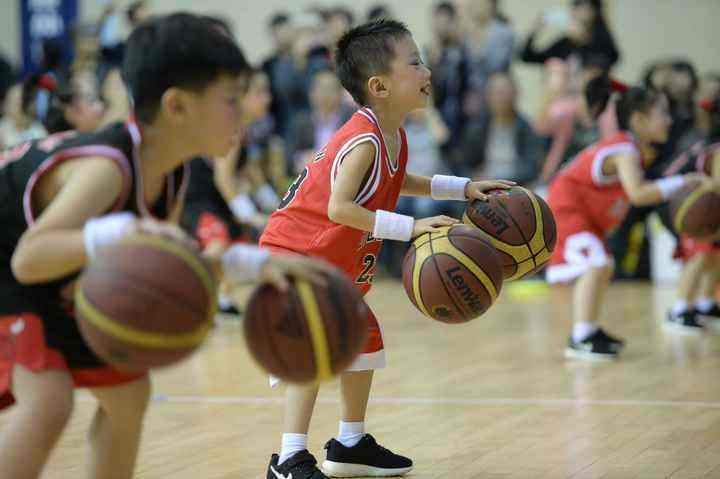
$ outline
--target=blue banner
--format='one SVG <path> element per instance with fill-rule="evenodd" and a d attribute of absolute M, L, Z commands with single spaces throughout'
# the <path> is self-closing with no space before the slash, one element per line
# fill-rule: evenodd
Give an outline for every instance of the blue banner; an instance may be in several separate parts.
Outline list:
<path fill-rule="evenodd" d="M 71 61 L 73 54 L 73 44 L 71 30 L 77 19 L 78 9 L 78 0 L 20 0 L 20 16 L 22 41 L 23 75 L 34 72 L 40 68 L 43 58 L 43 42 L 47 39 L 55 39 L 62 52 L 62 62 L 67 65 Z"/>

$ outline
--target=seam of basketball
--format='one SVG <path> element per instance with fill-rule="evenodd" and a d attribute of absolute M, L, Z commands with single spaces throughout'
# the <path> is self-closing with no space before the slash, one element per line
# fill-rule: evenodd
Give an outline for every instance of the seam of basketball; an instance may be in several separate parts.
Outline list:
<path fill-rule="evenodd" d="M 454 297 L 450 291 L 445 283 L 443 276 L 440 271 L 440 270 L 434 250 L 432 242 L 433 238 L 431 237 L 430 242 L 429 240 L 431 257 L 435 266 L 436 271 L 440 279 L 440 281 L 448 297 L 453 303 L 453 305 L 457 311 L 462 313 L 464 315 L 465 311 L 463 311 L 463 308 L 459 307 Z M 449 242 L 449 233 L 447 236 Z M 435 313 L 432 310 L 428 312 Z"/>
<path fill-rule="evenodd" d="M 498 206 L 505 211 L 513 224 L 524 241 L 524 245 L 528 250 L 530 258 L 532 258 L 534 263 L 534 259 L 533 252 L 528 240 L 525 236 L 523 231 L 519 226 L 515 219 L 510 213 L 503 203 L 498 201 Z M 525 193 L 528 198 L 532 201 L 527 193 Z M 532 212 L 535 212 L 534 207 Z M 536 221 L 537 224 L 537 218 Z"/>

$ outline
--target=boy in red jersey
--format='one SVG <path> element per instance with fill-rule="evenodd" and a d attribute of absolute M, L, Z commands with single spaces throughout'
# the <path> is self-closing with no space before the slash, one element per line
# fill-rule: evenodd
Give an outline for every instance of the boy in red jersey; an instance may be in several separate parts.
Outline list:
<path fill-rule="evenodd" d="M 679 283 L 677 299 L 668 313 L 664 324 L 666 328 L 690 334 L 702 332 L 706 326 L 720 327 L 720 308 L 715 298 L 720 272 L 720 242 L 717 238 L 699 239 L 680 235 L 675 255 L 685 262 Z M 716 183 L 720 183 L 720 99 L 702 101 L 701 106 L 709 115 L 709 130 L 707 136 L 677 158 L 665 172 L 666 176 L 682 173 L 696 172 L 709 175 Z"/>
<path fill-rule="evenodd" d="M 456 223 L 455 219 L 443 216 L 419 220 L 393 213 L 399 195 L 431 196 L 436 199 L 485 199 L 484 191 L 496 188 L 507 188 L 512 182 L 495 181 L 473 182 L 466 178 L 435 175 L 432 179 L 406 173 L 407 145 L 402 123 L 411 111 L 426 107 L 430 94 L 430 72 L 424 64 L 410 33 L 402 23 L 384 20 L 359 26 L 350 31 L 339 41 L 336 55 L 338 78 L 359 105 L 363 105 L 316 156 L 289 189 L 279 208 L 271 217 L 261 240 L 261 247 L 322 258 L 344 270 L 362 292 L 367 292 L 371 287 L 378 254 L 384 239 L 409 241 L 414 236 Z M 342 414 L 338 436 L 327 443 L 327 459 L 321 467 L 332 476 L 346 477 L 403 475 L 412 468 L 412 461 L 380 447 L 371 435 L 365 434 L 364 419 L 374 370 L 383 367 L 385 362 L 382 335 L 377 321 L 372 314 L 369 320 L 369 341 L 364 352 L 350 369 L 341 376 Z M 316 466 L 316 460 L 307 450 L 307 434 L 318 389 L 316 385 L 288 385 L 281 454 L 272 456 L 266 478 L 321 479 L 326 477 Z"/>
<path fill-rule="evenodd" d="M 557 176 L 550 186 L 548 202 L 554 213 L 558 230 L 558 241 L 547 271 L 547 278 L 550 283 L 569 282 L 575 280 L 573 304 L 573 327 L 566 352 L 566 357 L 593 360 L 615 359 L 622 348 L 622 341 L 606 333 L 596 325 L 605 290 L 613 274 L 613 263 L 605 239 L 623 220 L 630 205 L 649 205 L 662 202 L 685 185 L 689 176 L 673 176 L 654 181 L 646 181 L 643 173 L 657 155 L 654 144 L 665 142 L 671 122 L 667 100 L 662 94 L 639 88 L 631 88 L 619 94 L 616 104 L 616 110 L 620 132 L 585 149 Z M 588 101 L 595 111 L 603 111 L 610 96 L 611 83 L 607 77 L 600 77 L 587 84 Z M 605 92 L 600 102 L 589 100 L 597 97 L 598 89 Z"/>

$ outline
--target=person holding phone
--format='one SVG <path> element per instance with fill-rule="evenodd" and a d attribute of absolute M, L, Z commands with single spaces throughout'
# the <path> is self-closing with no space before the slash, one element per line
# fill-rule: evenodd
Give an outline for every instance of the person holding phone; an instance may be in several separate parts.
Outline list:
<path fill-rule="evenodd" d="M 528 63 L 544 63 L 551 58 L 558 58 L 566 60 L 573 56 L 579 57 L 579 63 L 584 64 L 590 58 L 596 59 L 603 58 L 608 68 L 612 67 L 619 59 L 620 55 L 603 13 L 603 0 L 572 0 L 570 11 L 563 9 L 550 9 L 539 16 L 521 52 L 521 59 Z M 564 31 L 564 34 L 546 49 L 538 50 L 535 45 L 535 40 L 545 26 L 552 26 Z"/>

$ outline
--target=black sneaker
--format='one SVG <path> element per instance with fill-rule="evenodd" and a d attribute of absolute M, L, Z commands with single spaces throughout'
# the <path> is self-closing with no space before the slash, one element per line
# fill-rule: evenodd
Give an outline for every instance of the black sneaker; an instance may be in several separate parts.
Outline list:
<path fill-rule="evenodd" d="M 566 358 L 587 360 L 594 361 L 600 361 L 613 360 L 617 358 L 620 351 L 624 345 L 623 341 L 605 333 L 602 328 L 597 328 L 599 329 L 583 340 L 576 342 L 570 337 L 565 353 Z"/>
<path fill-rule="evenodd" d="M 703 323 L 699 321 L 699 314 L 694 310 L 688 310 L 680 314 L 674 314 L 672 311 L 668 312 L 666 319 L 664 323 L 664 328 L 670 330 L 684 334 L 700 334 L 705 330 Z"/>
<path fill-rule="evenodd" d="M 366 433 L 361 440 L 354 446 L 349 448 L 336 440 L 332 439 L 326 443 L 325 448 L 327 452 L 326 460 L 322 464 L 323 471 L 330 477 L 383 477 L 404 475 L 412 469 L 413 464 L 411 460 L 405 457 L 395 454 L 378 444 L 372 435 Z"/>
<path fill-rule="evenodd" d="M 714 303 L 712 308 L 706 312 L 696 309 L 698 320 L 715 330 L 720 330 L 720 306 L 716 303 Z"/>
<path fill-rule="evenodd" d="M 310 454 L 308 450 L 303 450 L 296 453 L 286 460 L 280 465 L 278 465 L 279 455 L 273 454 L 269 465 L 266 478 L 269 479 L 329 479 L 317 467 L 317 460 Z"/>

